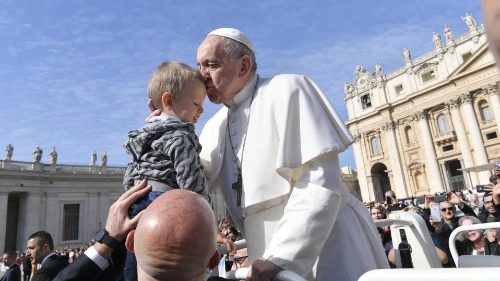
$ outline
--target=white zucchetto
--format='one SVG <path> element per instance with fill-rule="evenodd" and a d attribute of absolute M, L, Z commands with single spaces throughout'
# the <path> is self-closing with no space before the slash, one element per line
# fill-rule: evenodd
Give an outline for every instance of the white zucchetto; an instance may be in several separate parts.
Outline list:
<path fill-rule="evenodd" d="M 216 35 L 232 39 L 239 42 L 243 44 L 247 47 L 254 53 L 255 53 L 255 51 L 253 45 L 247 36 L 241 31 L 237 29 L 233 28 L 219 28 L 210 32 L 207 36 L 214 35 Z"/>

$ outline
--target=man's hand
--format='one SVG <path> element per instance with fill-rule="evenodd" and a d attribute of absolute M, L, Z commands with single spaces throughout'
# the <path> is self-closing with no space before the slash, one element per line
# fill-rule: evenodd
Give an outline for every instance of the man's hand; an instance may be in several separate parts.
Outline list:
<path fill-rule="evenodd" d="M 266 260 L 260 259 L 254 262 L 250 267 L 249 273 L 248 274 L 245 280 L 248 281 L 271 281 L 275 275 L 279 272 L 283 270 L 283 269 L 277 266 L 271 262 Z"/>
<path fill-rule="evenodd" d="M 459 196 L 453 192 L 450 192 L 449 195 L 449 202 L 455 205 L 458 205 L 460 209 L 463 207 L 463 203 L 464 204 Z"/>
<path fill-rule="evenodd" d="M 430 195 L 426 195 L 425 198 L 424 204 L 424 208 L 428 209 L 430 208 L 430 204 L 434 202 L 434 196 Z"/>
<path fill-rule="evenodd" d="M 498 181 L 496 185 L 493 187 L 492 192 L 492 197 L 495 205 L 499 205 L 500 203 L 500 181 Z"/>
<path fill-rule="evenodd" d="M 159 116 L 161 114 L 161 110 L 156 108 L 153 103 L 151 99 L 149 99 L 148 102 L 148 107 L 150 111 L 150 115 L 145 119 L 146 124 L 152 117 Z"/>
<path fill-rule="evenodd" d="M 147 184 L 147 179 L 144 179 L 138 184 L 124 193 L 114 204 L 110 207 L 105 227 L 108 232 L 110 236 L 119 241 L 123 241 L 128 233 L 135 228 L 142 214 L 142 211 L 136 216 L 131 220 L 128 215 L 128 210 L 132 204 L 151 190 L 151 186 Z"/>

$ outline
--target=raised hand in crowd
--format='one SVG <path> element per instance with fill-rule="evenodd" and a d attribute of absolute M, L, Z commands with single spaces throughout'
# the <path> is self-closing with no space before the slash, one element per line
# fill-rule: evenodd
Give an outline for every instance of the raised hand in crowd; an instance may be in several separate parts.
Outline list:
<path fill-rule="evenodd" d="M 132 204 L 151 190 L 151 186 L 147 184 L 147 179 L 143 179 L 140 183 L 124 193 L 115 203 L 111 205 L 105 227 L 111 237 L 118 241 L 124 241 L 128 233 L 137 226 L 137 224 L 142 215 L 142 211 L 132 219 L 129 219 L 128 210 Z M 101 243 L 95 243 L 94 248 L 103 256 L 107 256 L 111 253 L 112 249 Z"/>

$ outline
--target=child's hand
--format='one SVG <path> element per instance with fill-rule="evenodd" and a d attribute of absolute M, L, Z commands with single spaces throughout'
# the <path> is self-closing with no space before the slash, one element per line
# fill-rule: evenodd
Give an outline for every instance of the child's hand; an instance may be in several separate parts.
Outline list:
<path fill-rule="evenodd" d="M 156 108 L 153 103 L 151 99 L 149 99 L 148 102 L 148 107 L 150 111 L 150 115 L 145 119 L 145 123 L 147 123 L 151 118 L 155 116 L 159 116 L 161 114 L 161 110 Z"/>

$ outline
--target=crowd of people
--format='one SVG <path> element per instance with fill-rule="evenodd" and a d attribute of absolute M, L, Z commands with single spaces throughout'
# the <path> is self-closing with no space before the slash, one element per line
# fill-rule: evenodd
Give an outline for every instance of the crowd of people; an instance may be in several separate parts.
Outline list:
<path fill-rule="evenodd" d="M 458 191 L 436 194 L 429 194 L 414 198 L 398 199 L 393 191 L 386 191 L 386 201 L 365 203 L 371 215 L 374 220 L 385 219 L 392 212 L 412 212 L 420 215 L 424 220 L 431 235 L 439 259 L 444 267 L 456 267 L 450 253 L 449 239 L 452 232 L 457 226 L 492 222 L 500 222 L 500 180 L 499 182 L 500 168 L 490 179 L 490 184 L 484 193 L 478 193 Z M 460 233 L 455 243 L 459 255 L 500 255 L 500 232 L 496 229 L 489 229 L 484 231 L 478 230 Z M 396 263 L 391 236 L 390 227 L 377 228 L 389 262 L 392 268 Z M 434 203 L 440 212 L 437 219 L 431 212 L 431 207 Z"/>

